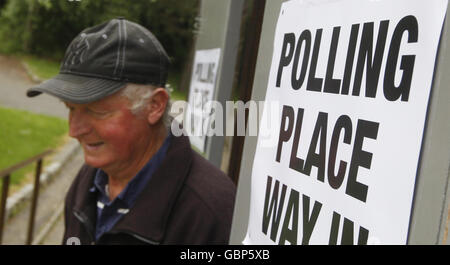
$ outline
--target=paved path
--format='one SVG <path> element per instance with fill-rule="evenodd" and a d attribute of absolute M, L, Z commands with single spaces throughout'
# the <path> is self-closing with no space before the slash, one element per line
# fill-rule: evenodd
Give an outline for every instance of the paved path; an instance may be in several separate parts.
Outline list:
<path fill-rule="evenodd" d="M 36 84 L 31 80 L 22 64 L 17 58 L 8 56 L 0 55 L 0 106 L 25 110 L 35 113 L 45 114 L 62 118 L 67 119 L 68 112 L 63 104 L 57 99 L 45 94 L 32 98 L 26 97 L 26 90 Z M 83 162 L 83 156 L 81 150 L 67 162 L 60 174 L 54 177 L 52 181 L 45 187 L 41 187 L 39 194 L 38 208 L 35 222 L 34 235 L 37 236 L 42 228 L 47 224 L 49 220 L 63 203 L 66 192 L 78 170 Z M 3 244 L 24 244 L 27 237 L 30 202 L 24 204 L 22 209 L 12 218 L 8 220 L 5 226 L 3 240 Z M 56 225 L 49 233 L 42 243 L 47 244 L 60 244 L 63 231 L 56 230 L 64 224 L 61 215 Z"/>
<path fill-rule="evenodd" d="M 59 245 L 62 243 L 62 239 L 64 231 L 64 213 L 62 212 L 59 216 L 57 220 L 49 231 L 45 236 L 43 241 L 38 243 L 41 245 Z M 60 185 L 64 190 L 64 197 L 72 181 L 84 161 L 83 152 L 81 149 L 78 152 L 67 165 L 68 172 L 65 176 L 63 181 L 60 181 Z M 59 207 L 63 207 L 65 201 L 59 201 Z"/>
<path fill-rule="evenodd" d="M 63 213 L 58 219 L 57 221 L 50 231 L 46 236 L 44 240 L 40 245 L 61 245 L 64 231 L 64 218 Z"/>
<path fill-rule="evenodd" d="M 76 174 L 84 161 L 83 153 L 81 149 L 77 149 L 79 150 L 73 155 L 62 169 L 60 173 L 53 177 L 52 181 L 46 186 L 41 188 L 39 192 L 39 196 L 37 212 L 35 221 L 34 236 L 36 237 L 42 229 L 48 222 L 55 213 L 63 204 L 66 193 Z M 6 222 L 3 239 L 3 244 L 7 245 L 12 244 L 16 245 L 25 243 L 28 229 L 28 226 L 30 203 L 26 203 L 21 211 Z M 64 222 L 61 214 L 58 219 L 58 221 L 43 240 L 42 244 L 61 244 Z"/>
<path fill-rule="evenodd" d="M 21 63 L 16 58 L 0 55 L 0 106 L 27 110 L 32 112 L 55 116 L 67 119 L 67 115 L 68 113 L 64 105 L 57 99 L 51 96 L 45 94 L 32 98 L 28 98 L 26 95 L 26 90 L 36 84 L 30 79 Z"/>

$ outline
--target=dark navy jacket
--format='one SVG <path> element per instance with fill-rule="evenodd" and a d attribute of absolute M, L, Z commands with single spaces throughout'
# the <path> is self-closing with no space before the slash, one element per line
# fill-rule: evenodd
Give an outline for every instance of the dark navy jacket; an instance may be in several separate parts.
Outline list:
<path fill-rule="evenodd" d="M 172 139 L 166 155 L 161 165 L 156 171 L 128 213 L 119 220 L 110 231 L 102 235 L 97 242 L 94 238 L 97 206 L 97 194 L 88 191 L 93 185 L 96 169 L 87 165 L 82 167 L 71 186 L 66 197 L 65 208 L 65 231 L 62 243 L 101 244 L 228 244 L 232 218 L 236 189 L 230 178 L 205 159 L 191 149 L 187 136 L 172 137 Z"/>

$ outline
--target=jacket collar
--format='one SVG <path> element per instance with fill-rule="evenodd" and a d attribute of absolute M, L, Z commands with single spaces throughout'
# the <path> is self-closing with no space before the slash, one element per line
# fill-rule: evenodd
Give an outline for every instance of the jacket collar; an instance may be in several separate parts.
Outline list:
<path fill-rule="evenodd" d="M 168 218 L 186 178 L 191 166 L 193 157 L 192 151 L 189 140 L 186 136 L 181 136 L 177 137 L 173 136 L 166 155 L 159 168 L 157 169 L 145 188 L 138 197 L 134 205 L 127 214 L 118 221 L 111 231 L 132 233 L 147 240 L 157 243 L 162 241 L 166 228 Z M 88 191 L 93 185 L 96 169 L 88 166 L 83 169 L 85 171 L 79 185 L 80 196 L 77 196 L 73 211 L 82 222 L 89 233 L 93 236 L 96 217 L 96 194 Z"/>

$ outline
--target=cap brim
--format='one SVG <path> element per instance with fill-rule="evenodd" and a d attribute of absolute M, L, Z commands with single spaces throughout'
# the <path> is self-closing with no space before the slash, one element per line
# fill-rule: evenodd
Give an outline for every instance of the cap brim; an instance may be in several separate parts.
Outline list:
<path fill-rule="evenodd" d="M 72 103 L 83 104 L 97 101 L 118 91 L 127 84 L 124 82 L 111 80 L 70 74 L 58 74 L 57 76 L 27 90 L 27 97 L 33 97 L 39 95 L 42 93 L 46 93 L 59 98 L 64 101 Z"/>

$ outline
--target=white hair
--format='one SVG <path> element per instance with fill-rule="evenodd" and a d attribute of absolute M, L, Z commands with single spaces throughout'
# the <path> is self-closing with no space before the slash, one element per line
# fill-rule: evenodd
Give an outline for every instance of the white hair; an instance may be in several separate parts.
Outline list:
<path fill-rule="evenodd" d="M 148 104 L 150 99 L 153 94 L 153 92 L 157 87 L 152 85 L 136 84 L 132 83 L 128 83 L 121 91 L 121 95 L 125 97 L 129 100 L 130 104 L 129 108 L 131 112 L 135 115 L 139 115 L 147 104 Z M 170 99 L 169 99 L 166 106 L 162 119 L 165 126 L 167 127 L 170 125 L 169 116 L 168 110 L 170 109 Z"/>

